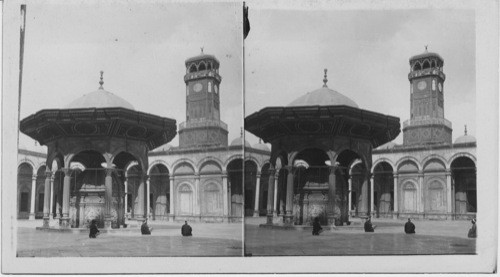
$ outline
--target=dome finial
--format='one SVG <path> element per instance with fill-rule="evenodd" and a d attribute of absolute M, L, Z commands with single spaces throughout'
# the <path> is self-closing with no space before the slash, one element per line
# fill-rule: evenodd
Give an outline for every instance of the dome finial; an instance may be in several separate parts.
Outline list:
<path fill-rule="evenodd" d="M 425 52 L 428 52 L 428 45 L 424 45 L 425 49 Z"/>
<path fill-rule="evenodd" d="M 467 125 L 465 125 L 464 131 L 464 135 L 467 135 Z"/>
<path fill-rule="evenodd" d="M 200 47 L 201 51 L 201 54 L 203 54 L 204 47 Z"/>
<path fill-rule="evenodd" d="M 100 85 L 99 89 L 103 89 L 103 83 L 104 85 L 103 78 L 103 73 L 104 73 L 101 69 L 100 74 L 100 79 L 99 83 Z"/>
<path fill-rule="evenodd" d="M 326 83 L 328 82 L 327 77 L 327 70 L 325 67 L 324 72 L 324 77 L 323 81 L 324 83 L 323 87 L 327 87 L 327 84 Z"/>

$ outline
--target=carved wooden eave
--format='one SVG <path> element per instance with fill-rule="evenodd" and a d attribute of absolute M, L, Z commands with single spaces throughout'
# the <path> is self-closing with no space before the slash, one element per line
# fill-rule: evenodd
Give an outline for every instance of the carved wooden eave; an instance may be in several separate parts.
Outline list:
<path fill-rule="evenodd" d="M 171 141 L 177 133 L 176 120 L 162 117 L 123 108 L 85 108 L 83 109 L 49 109 L 40 111 L 23 119 L 20 125 L 20 130 L 43 145 L 59 139 L 67 137 L 78 138 L 119 138 L 145 142 L 149 151 Z"/>
<path fill-rule="evenodd" d="M 250 115 L 245 118 L 245 129 L 258 137 L 262 138 L 264 142 L 270 142 L 284 137 L 297 136 L 313 136 L 330 137 L 341 136 L 370 141 L 374 148 L 379 146 L 396 138 L 400 132 L 400 119 L 396 117 L 381 114 L 348 106 L 304 106 L 300 107 L 267 107 L 257 112 Z"/>

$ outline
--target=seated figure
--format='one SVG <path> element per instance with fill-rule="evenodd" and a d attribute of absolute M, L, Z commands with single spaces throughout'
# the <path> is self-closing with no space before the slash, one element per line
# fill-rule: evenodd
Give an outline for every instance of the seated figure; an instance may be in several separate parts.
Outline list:
<path fill-rule="evenodd" d="M 374 231 L 376 227 L 376 225 L 373 225 L 371 222 L 371 217 L 368 217 L 364 225 L 364 228 L 365 232 L 374 232 Z"/>
<path fill-rule="evenodd" d="M 415 234 L 415 225 L 412 223 L 410 218 L 408 218 L 408 222 L 405 224 L 404 229 L 406 234 Z"/>
<path fill-rule="evenodd" d="M 313 225 L 312 235 L 318 235 L 322 232 L 322 228 L 320 224 L 319 219 L 317 216 L 314 220 Z"/>
<path fill-rule="evenodd" d="M 184 236 L 192 236 L 192 230 L 191 226 L 188 225 L 186 220 L 185 223 L 182 227 L 181 230 L 181 234 Z"/>
<path fill-rule="evenodd" d="M 89 226 L 90 231 L 89 234 L 89 238 L 96 238 L 100 233 L 99 229 L 98 231 L 96 220 L 92 220 L 91 223 L 90 228 Z"/>
<path fill-rule="evenodd" d="M 471 238 L 477 238 L 477 234 L 476 219 L 474 219 L 471 221 L 472 225 L 470 229 L 469 228 L 468 237 Z"/>
<path fill-rule="evenodd" d="M 150 235 L 153 228 L 149 227 L 147 223 L 148 219 L 146 218 L 141 226 L 141 231 L 142 235 Z"/>

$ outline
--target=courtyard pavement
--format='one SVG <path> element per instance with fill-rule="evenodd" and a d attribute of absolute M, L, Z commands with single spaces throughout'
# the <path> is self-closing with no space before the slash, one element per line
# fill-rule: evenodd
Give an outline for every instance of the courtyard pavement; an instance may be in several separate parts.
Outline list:
<path fill-rule="evenodd" d="M 151 236 L 142 236 L 138 227 L 133 227 L 110 233 L 103 233 L 95 239 L 89 239 L 88 232 L 77 233 L 65 232 L 49 232 L 34 229 L 42 225 L 41 220 L 31 221 L 25 221 L 19 220 L 17 232 L 17 257 L 161 257 L 170 256 L 191 257 L 242 256 L 242 223 L 236 223 L 212 223 L 190 223 L 193 229 L 193 237 L 183 237 L 179 231 L 183 223 L 175 223 L 167 222 L 163 223 L 149 222 L 150 226 L 154 228 Z"/>
<path fill-rule="evenodd" d="M 358 229 L 348 228 L 339 228 L 321 233 L 320 236 L 312 236 L 310 230 L 300 231 L 261 228 L 257 225 L 265 223 L 265 217 L 245 219 L 245 255 L 258 256 L 313 256 L 336 255 L 424 255 L 431 254 L 435 255 L 444 254 L 476 254 L 476 239 L 467 238 L 467 232 L 471 225 L 469 221 L 413 221 L 416 226 L 416 234 L 410 235 L 405 234 L 403 228 L 406 220 L 372 220 L 374 224 L 379 226 L 374 233 L 365 233 L 360 224 Z"/>

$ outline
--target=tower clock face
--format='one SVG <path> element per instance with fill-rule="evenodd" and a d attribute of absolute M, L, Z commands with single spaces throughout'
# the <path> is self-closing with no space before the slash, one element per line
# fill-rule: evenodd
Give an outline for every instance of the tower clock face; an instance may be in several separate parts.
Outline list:
<path fill-rule="evenodd" d="M 427 83 L 424 81 L 420 81 L 419 83 L 418 81 L 417 87 L 419 90 L 423 90 L 427 87 Z"/>
<path fill-rule="evenodd" d="M 201 91 L 203 87 L 201 83 L 196 83 L 195 85 L 194 83 L 193 89 L 195 92 L 199 92 Z"/>
<path fill-rule="evenodd" d="M 438 83 L 438 88 L 441 93 L 442 91 L 442 84 L 440 83 Z"/>

